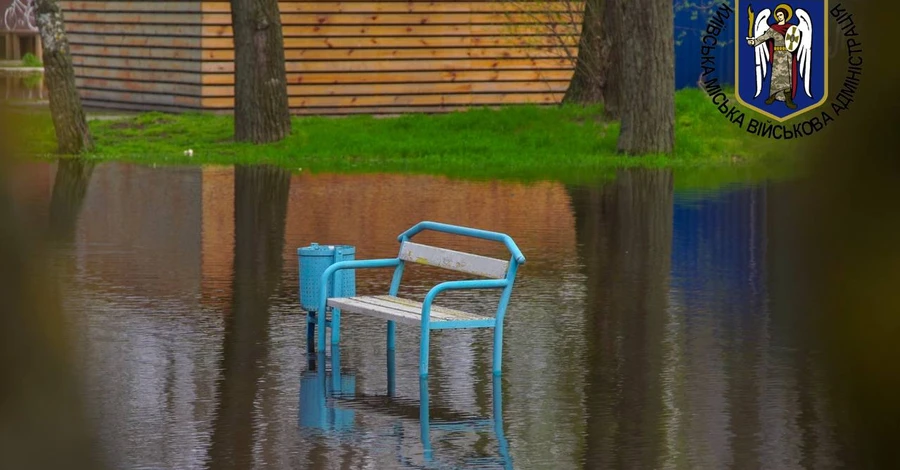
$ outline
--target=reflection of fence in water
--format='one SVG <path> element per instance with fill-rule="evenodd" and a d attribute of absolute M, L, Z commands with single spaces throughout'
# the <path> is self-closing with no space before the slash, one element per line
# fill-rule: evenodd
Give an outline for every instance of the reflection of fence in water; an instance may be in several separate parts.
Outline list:
<path fill-rule="evenodd" d="M 0 98 L 4 101 L 41 101 L 45 99 L 45 84 L 43 74 L 39 72 L 33 73 L 24 73 L 18 72 L 8 73 L 0 72 Z"/>
<path fill-rule="evenodd" d="M 513 468 L 502 424 L 501 378 L 493 376 L 493 418 L 476 417 L 449 409 L 432 409 L 429 398 L 428 379 L 420 379 L 420 398 L 418 402 L 396 396 L 396 380 L 394 355 L 390 352 L 387 358 L 388 388 L 386 395 L 369 395 L 356 393 L 356 379 L 352 374 L 340 374 L 340 349 L 332 346 L 331 370 L 326 370 L 325 353 L 320 353 L 309 362 L 309 369 L 303 373 L 300 384 L 299 426 L 303 428 L 324 431 L 353 439 L 353 434 L 365 434 L 356 429 L 356 412 L 365 410 L 367 417 L 377 416 L 386 418 L 393 423 L 382 428 L 390 430 L 389 435 L 396 440 L 397 462 L 407 465 L 414 465 L 410 458 L 402 455 L 405 438 L 410 436 L 406 430 L 405 423 L 418 421 L 420 441 L 427 468 L 441 460 L 435 458 L 433 431 L 442 435 L 465 433 L 472 434 L 486 432 L 494 433 L 498 443 L 499 456 L 467 458 L 466 466 L 493 464 L 506 468 Z M 379 438 L 384 441 L 386 437 L 379 432 Z M 433 422 L 432 415 L 438 417 Z"/>

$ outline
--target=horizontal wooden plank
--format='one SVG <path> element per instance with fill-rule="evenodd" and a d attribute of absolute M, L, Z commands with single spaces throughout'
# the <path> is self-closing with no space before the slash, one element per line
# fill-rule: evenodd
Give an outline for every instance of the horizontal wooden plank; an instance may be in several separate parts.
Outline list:
<path fill-rule="evenodd" d="M 328 300 L 327 304 L 332 307 L 341 309 L 349 313 L 362 314 L 385 320 L 407 325 L 416 326 L 421 324 L 421 314 L 379 306 L 373 305 L 362 301 L 357 298 L 333 298 Z"/>
<path fill-rule="evenodd" d="M 288 96 L 343 96 L 425 94 L 495 93 L 560 92 L 565 92 L 568 86 L 568 81 L 541 82 L 500 82 L 491 81 L 483 82 L 455 83 L 451 82 L 441 83 L 417 83 L 373 84 L 313 85 L 288 85 Z M 202 92 L 203 97 L 234 97 L 234 86 L 204 86 Z"/>
<path fill-rule="evenodd" d="M 291 61 L 286 63 L 287 72 L 327 72 L 396 71 L 400 72 L 418 70 L 489 70 L 512 69 L 564 69 L 573 67 L 570 60 L 559 58 L 538 58 L 534 59 L 499 59 L 427 60 L 407 60 L 385 61 L 381 60 L 359 61 Z M 234 62 L 218 61 L 208 61 L 202 63 L 201 71 L 205 73 L 234 72 Z M 123 61 L 127 59 L 108 59 L 112 61 Z"/>
<path fill-rule="evenodd" d="M 80 77 L 76 77 L 76 83 L 79 88 L 87 88 L 101 90 L 122 91 L 126 91 L 146 93 L 156 93 L 180 95 L 197 97 L 201 96 L 203 89 L 202 85 L 198 84 L 184 84 L 163 82 L 147 81 L 120 80 L 100 78 Z"/>
<path fill-rule="evenodd" d="M 512 81 L 569 81 L 573 73 L 571 69 L 565 70 L 480 70 L 438 71 L 420 71 L 384 73 L 356 72 L 336 73 L 324 72 L 320 73 L 298 72 L 288 73 L 287 78 L 289 84 L 360 84 L 399 83 L 403 84 L 443 82 L 474 82 L 491 81 L 495 82 Z M 204 74 L 201 81 L 206 85 L 234 85 L 234 75 L 229 73 Z"/>
<path fill-rule="evenodd" d="M 100 46 L 84 45 L 75 43 L 70 45 L 72 54 L 84 56 L 141 58 L 191 60 L 197 61 L 202 59 L 203 53 L 200 49 L 185 49 L 130 46 L 126 47 L 110 46 Z"/>
<path fill-rule="evenodd" d="M 578 45 L 578 36 L 533 36 L 527 37 L 511 35 L 504 36 L 449 36 L 415 37 L 411 36 L 353 37 L 304 37 L 284 38 L 285 49 L 311 49 L 384 48 L 431 48 L 454 47 L 505 47 L 528 46 L 538 47 L 555 46 L 565 46 L 574 47 Z M 220 38 L 203 37 L 202 44 L 203 49 L 230 49 L 234 47 L 232 38 L 228 37 Z"/>
<path fill-rule="evenodd" d="M 174 12 L 166 12 L 162 10 L 145 11 L 129 13 L 122 13 L 106 11 L 96 12 L 72 10 L 64 11 L 64 19 L 66 23 L 90 23 L 145 24 L 174 25 L 199 25 L 202 20 L 202 15 L 198 13 Z"/>
<path fill-rule="evenodd" d="M 192 12 L 199 13 L 203 4 L 200 0 L 168 1 L 80 1 L 62 0 L 58 2 L 64 13 L 67 19 L 70 12 L 168 12 L 178 12 L 183 13 Z"/>
<path fill-rule="evenodd" d="M 421 315 L 422 303 L 414 301 L 387 296 L 368 296 L 364 297 L 338 298 L 328 299 L 327 305 L 342 309 L 344 312 L 362 314 L 409 325 L 419 325 L 421 321 Z M 482 317 L 458 310 L 432 305 L 429 319 L 434 322 L 451 321 L 477 321 L 482 320 L 489 321 L 494 319 L 487 317 Z"/>
<path fill-rule="evenodd" d="M 445 25 L 494 24 L 535 24 L 567 23 L 570 19 L 559 14 L 545 13 L 448 13 L 439 12 L 419 13 L 385 13 L 365 14 L 347 13 L 325 14 L 303 13 L 281 13 L 282 26 L 301 25 L 422 25 L 426 24 Z M 202 13 L 202 21 L 203 25 L 231 25 L 231 13 Z M 151 23 L 152 22 L 165 23 L 163 15 L 157 20 L 151 15 L 143 15 L 135 21 L 132 14 L 104 13 L 112 18 L 122 18 L 122 21 Z M 176 15 L 165 15 L 165 17 L 172 16 L 174 21 L 184 21 Z M 85 17 L 97 13 L 83 13 Z"/>
<path fill-rule="evenodd" d="M 88 23 L 66 22 L 66 29 L 67 33 L 74 33 L 104 35 L 123 35 L 156 36 L 178 37 L 182 36 L 199 37 L 203 27 L 199 25 L 165 25 L 143 24 L 101 23 Z"/>
<path fill-rule="evenodd" d="M 74 65 L 79 66 L 102 67 L 109 68 L 176 71 L 191 72 L 197 72 L 201 71 L 202 62 L 170 60 L 147 58 L 128 58 L 106 57 L 94 57 L 77 55 L 73 55 L 72 59 Z"/>
<path fill-rule="evenodd" d="M 527 94 L 511 93 L 502 94 L 444 95 L 361 96 L 357 97 L 289 97 L 289 104 L 290 108 L 311 107 L 336 108 L 334 107 L 421 106 L 496 106 L 514 104 L 544 104 L 559 103 L 565 93 L 531 93 Z M 234 99 L 229 97 L 210 97 L 201 99 L 204 108 L 230 109 L 234 107 Z"/>
<path fill-rule="evenodd" d="M 421 312 L 424 303 L 418 301 L 395 296 L 385 295 L 377 295 L 375 296 L 367 296 L 358 298 L 362 301 L 376 305 L 380 305 L 409 312 Z M 437 305 L 433 303 L 431 307 L 430 316 L 430 320 L 447 321 L 476 320 L 493 320 L 493 317 L 487 317 L 460 310 Z"/>
<path fill-rule="evenodd" d="M 163 70 L 142 70 L 120 69 L 113 69 L 101 67 L 90 67 L 75 65 L 74 70 L 76 77 L 85 78 L 100 78 L 131 81 L 152 81 L 174 83 L 199 84 L 202 80 L 202 76 L 199 71 L 191 72 L 182 72 Z M 231 83 L 233 83 L 233 76 L 231 76 Z"/>
<path fill-rule="evenodd" d="M 176 113 L 194 111 L 200 110 L 199 104 L 190 106 L 185 105 L 179 106 L 171 105 L 137 103 L 124 101 L 99 100 L 82 98 L 82 103 L 86 109 L 98 109 L 128 111 L 150 111 L 171 112 Z"/>
<path fill-rule="evenodd" d="M 197 108 L 201 101 L 199 97 L 185 96 L 181 96 L 169 94 L 156 94 L 126 91 L 116 90 L 97 90 L 81 88 L 79 90 L 81 96 L 85 99 L 104 101 L 110 101 L 136 103 L 150 105 L 177 106 Z"/>
<path fill-rule="evenodd" d="M 421 1 L 398 2 L 394 1 L 337 2 L 297 2 L 285 1 L 279 2 L 280 11 L 284 13 L 424 13 L 440 12 L 444 13 L 463 12 L 477 12 L 481 13 L 502 12 L 571 12 L 579 15 L 583 10 L 583 3 L 574 1 L 535 1 L 527 0 L 518 2 L 508 1 L 462 2 L 445 1 L 441 2 Z M 212 13 L 216 12 L 225 13 L 230 12 L 230 2 L 203 1 L 202 6 L 202 11 Z"/>
<path fill-rule="evenodd" d="M 198 37 L 143 36 L 106 35 L 102 34 L 84 33 L 69 33 L 68 36 L 70 44 L 98 45 L 104 46 L 146 47 L 200 49 L 202 46 L 202 39 Z M 226 39 L 232 44 L 230 47 L 233 47 L 232 39 Z"/>
<path fill-rule="evenodd" d="M 527 27 L 518 27 L 508 24 L 484 25 L 447 25 L 422 24 L 418 25 L 395 26 L 387 25 L 361 25 L 357 26 L 337 25 L 283 26 L 283 33 L 284 37 L 359 36 L 363 37 L 382 36 L 432 36 L 477 35 L 491 36 L 502 35 L 518 35 L 527 34 L 547 36 L 551 34 L 546 26 L 534 25 Z M 232 37 L 232 27 L 223 25 L 213 26 L 203 25 L 202 30 L 202 35 L 208 37 Z M 558 34 L 569 35 L 579 34 L 580 26 L 560 25 L 556 28 Z M 128 25 L 132 28 L 138 28 L 142 25 Z"/>
<path fill-rule="evenodd" d="M 356 297 L 356 299 L 371 305 L 375 305 L 411 313 L 421 313 L 423 306 L 422 302 L 389 295 L 372 296 Z M 493 318 L 475 314 L 434 304 L 432 304 L 430 312 L 430 320 L 435 321 L 454 321 L 477 320 L 493 320 Z"/>
<path fill-rule="evenodd" d="M 446 105 L 444 106 L 400 106 L 392 107 L 388 106 L 368 107 L 322 107 L 310 108 L 306 107 L 302 108 L 296 107 L 290 110 L 292 115 L 311 116 L 317 116 L 321 115 L 332 116 L 367 115 L 399 115 L 412 113 L 435 114 L 459 111 L 462 111 L 469 108 L 469 106 L 461 105 Z M 228 112 L 226 111 L 211 111 L 214 112 Z"/>
<path fill-rule="evenodd" d="M 487 257 L 453 250 L 405 241 L 401 245 L 399 258 L 405 261 L 462 272 L 478 276 L 499 279 L 504 279 L 509 262 Z"/>
<path fill-rule="evenodd" d="M 367 60 L 432 59 L 467 59 L 471 58 L 494 59 L 523 58 L 577 58 L 577 48 L 534 47 L 530 48 L 485 48 L 471 47 L 469 48 L 443 48 L 427 49 L 423 48 L 407 49 L 286 49 L 285 54 L 285 60 Z M 234 61 L 234 50 L 205 50 L 202 54 L 203 60 L 224 61 Z M 110 55 L 124 56 L 127 51 Z"/>

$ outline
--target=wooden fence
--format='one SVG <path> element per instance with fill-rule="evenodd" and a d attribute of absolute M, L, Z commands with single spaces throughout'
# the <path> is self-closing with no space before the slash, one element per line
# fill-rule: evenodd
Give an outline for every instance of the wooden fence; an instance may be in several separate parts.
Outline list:
<path fill-rule="evenodd" d="M 289 101 L 293 113 L 337 115 L 358 113 L 387 114 L 410 112 L 439 112 L 474 106 L 532 103 L 556 103 L 561 99 L 571 76 L 580 26 L 578 4 L 569 0 L 483 1 L 339 1 L 289 0 L 280 2 L 284 35 Z M 78 83 L 86 105 L 124 109 L 187 110 L 232 110 L 234 101 L 233 44 L 229 2 L 219 1 L 62 1 Z"/>

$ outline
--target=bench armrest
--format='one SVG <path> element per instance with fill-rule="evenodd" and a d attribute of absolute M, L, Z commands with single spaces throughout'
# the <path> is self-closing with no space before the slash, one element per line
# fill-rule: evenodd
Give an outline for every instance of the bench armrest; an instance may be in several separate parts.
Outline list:
<path fill-rule="evenodd" d="M 401 260 L 397 258 L 391 258 L 389 259 L 381 259 L 361 260 L 343 261 L 332 264 L 323 272 L 320 285 L 320 306 L 319 311 L 324 312 L 327 301 L 328 285 L 329 280 L 337 271 L 349 269 L 357 269 L 380 268 L 396 267 L 400 265 Z"/>
<path fill-rule="evenodd" d="M 451 281 L 441 283 L 432 288 L 428 293 L 425 298 L 422 309 L 422 318 L 423 324 L 427 325 L 430 315 L 431 306 L 435 297 L 440 293 L 447 290 L 482 289 L 494 289 L 505 288 L 511 284 L 507 279 L 490 279 L 488 280 L 473 280 Z"/>

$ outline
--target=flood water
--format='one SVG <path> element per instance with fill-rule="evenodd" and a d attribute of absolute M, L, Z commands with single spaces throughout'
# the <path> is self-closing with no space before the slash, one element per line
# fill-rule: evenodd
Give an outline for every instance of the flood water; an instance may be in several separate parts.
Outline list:
<path fill-rule="evenodd" d="M 0 103 L 7 102 L 26 102 L 26 103 L 42 101 L 48 99 L 48 92 L 44 81 L 42 72 L 34 72 L 10 69 L 6 70 L 0 70 Z"/>
<path fill-rule="evenodd" d="M 468 182 L 428 176 L 294 174 L 268 167 L 151 167 L 69 162 L 31 165 L 17 181 L 17 206 L 34 225 L 51 224 L 61 246 L 56 262 L 65 288 L 65 313 L 71 323 L 93 421 L 116 468 L 598 468 L 837 468 L 840 452 L 820 362 L 797 325 L 790 292 L 780 287 L 780 267 L 790 257 L 769 240 L 775 227 L 790 217 L 779 201 L 785 189 L 775 184 L 737 185 L 714 191 L 674 191 L 671 172 L 621 172 L 617 180 L 593 187 L 570 187 L 557 183 Z M 386 357 L 384 322 L 367 317 L 344 315 L 342 344 L 323 358 L 306 355 L 305 318 L 298 304 L 298 248 L 313 243 L 355 245 L 357 259 L 397 256 L 397 234 L 424 219 L 508 232 L 528 259 L 520 270 L 506 318 L 502 379 L 491 377 L 491 330 L 452 330 L 433 333 L 429 379 L 418 380 L 418 330 L 398 324 L 396 356 Z M 400 294 L 419 299 L 437 282 L 458 278 L 455 273 L 411 266 Z M 480 292 L 442 296 L 438 304 L 489 313 L 497 295 Z M 421 241 L 506 258 L 503 246 L 425 235 Z M 390 283 L 389 270 L 358 271 L 358 294 L 384 294 Z"/>

